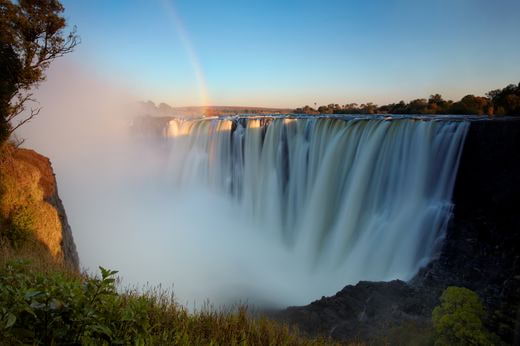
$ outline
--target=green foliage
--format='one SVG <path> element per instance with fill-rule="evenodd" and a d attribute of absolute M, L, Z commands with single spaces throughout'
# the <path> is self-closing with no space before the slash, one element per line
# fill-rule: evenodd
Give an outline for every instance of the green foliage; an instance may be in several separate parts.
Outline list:
<path fill-rule="evenodd" d="M 477 294 L 469 289 L 458 287 L 448 287 L 443 293 L 441 297 L 441 304 L 434 309 L 432 315 L 432 319 L 436 335 L 436 345 L 492 345 L 497 344 L 497 339 L 486 330 L 482 321 L 485 316 L 485 310 Z"/>
<path fill-rule="evenodd" d="M 491 100 L 494 106 L 495 110 L 495 114 L 500 115 L 520 115 L 520 83 L 517 85 L 511 84 L 502 89 L 490 91 L 487 95 Z"/>
<path fill-rule="evenodd" d="M 53 345 L 57 344 L 78 345 L 274 345 L 324 345 L 333 343 L 326 339 L 304 339 L 289 328 L 265 319 L 256 320 L 247 315 L 245 308 L 241 308 L 238 312 L 218 312 L 209 308 L 196 313 L 190 314 L 162 292 L 158 291 L 145 294 L 137 294 L 133 292 L 120 293 L 116 288 L 115 272 L 100 267 L 101 278 L 71 276 L 59 271 L 52 271 L 45 274 L 31 269 L 26 262 L 18 260 L 9 262 L 0 271 L 0 339 L 7 344 L 16 344 Z"/>
<path fill-rule="evenodd" d="M 33 344 L 90 344 L 94 343 L 129 344 L 143 340 L 148 333 L 147 310 L 141 299 L 135 299 L 129 302 L 116 291 L 114 275 L 118 272 L 101 268 L 101 278 L 86 278 L 82 280 L 73 280 L 58 272 L 47 276 L 27 271 L 25 262 L 11 262 L 4 269 L 0 278 L 0 339 Z"/>
<path fill-rule="evenodd" d="M 53 60 L 72 51 L 79 41 L 74 30 L 66 35 L 64 31 L 66 23 L 63 13 L 64 9 L 59 0 L 0 0 L 0 144 L 4 142 L 14 130 L 25 123 L 38 114 L 39 109 L 31 109 L 29 115 L 23 112 L 30 101 L 34 101 L 32 91 L 41 82 L 45 79 L 45 71 Z"/>

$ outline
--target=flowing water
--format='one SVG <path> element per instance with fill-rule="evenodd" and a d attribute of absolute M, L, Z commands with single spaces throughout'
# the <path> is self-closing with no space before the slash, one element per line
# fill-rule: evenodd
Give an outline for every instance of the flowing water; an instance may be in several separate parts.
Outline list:
<path fill-rule="evenodd" d="M 237 240 L 237 247 L 260 247 L 266 262 L 266 271 L 280 272 L 276 280 L 288 280 L 289 289 L 296 290 L 303 286 L 306 300 L 333 293 L 346 284 L 364 280 L 408 279 L 434 256 L 444 235 L 452 210 L 451 196 L 462 146 L 469 125 L 468 121 L 406 118 L 389 120 L 384 118 L 321 118 L 243 117 L 185 120 L 171 120 L 165 132 L 169 154 L 167 174 L 169 188 L 187 196 L 203 189 L 219 202 L 200 211 L 200 217 L 210 216 L 222 204 L 228 205 L 225 219 L 236 218 L 246 235 L 256 232 L 248 244 Z M 232 220 L 224 227 L 216 217 L 210 228 L 235 227 Z M 235 257 L 236 262 L 249 261 L 245 255 Z M 226 251 L 234 251 L 232 246 Z"/>

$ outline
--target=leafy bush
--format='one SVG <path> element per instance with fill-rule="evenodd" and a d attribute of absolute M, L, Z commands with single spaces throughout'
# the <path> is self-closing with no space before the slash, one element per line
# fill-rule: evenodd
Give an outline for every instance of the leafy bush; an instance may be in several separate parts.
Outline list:
<path fill-rule="evenodd" d="M 24 262 L 14 262 L 7 265 L 0 279 L 0 299 L 2 307 L 0 311 L 0 337 L 5 340 L 34 344 L 82 344 L 97 341 L 115 344 L 127 344 L 140 339 L 146 334 L 146 312 L 136 299 L 130 304 L 125 304 L 124 299 L 116 292 L 113 275 L 117 272 L 101 269 L 102 279 L 88 278 L 81 280 L 71 280 L 60 273 L 54 273 L 50 275 L 40 275 L 26 271 Z"/>
<path fill-rule="evenodd" d="M 485 316 L 485 310 L 477 294 L 469 289 L 460 287 L 448 287 L 443 293 L 441 297 L 441 304 L 433 310 L 432 319 L 437 338 L 435 345 L 496 345 L 499 341 L 496 337 L 489 333 L 485 328 L 482 320 Z"/>
<path fill-rule="evenodd" d="M 288 327 L 266 319 L 252 319 L 243 307 L 237 312 L 225 312 L 208 309 L 192 314 L 176 304 L 165 292 L 158 291 L 141 294 L 133 292 L 119 293 L 116 288 L 115 272 L 100 267 L 101 277 L 74 276 L 58 271 L 43 273 L 31 270 L 25 261 L 9 261 L 0 272 L 0 339 L 9 344 L 20 343 L 42 345 L 66 344 L 71 345 L 85 344 L 108 345 L 209 345 L 323 345 L 333 343 L 327 339 L 307 339 L 300 336 L 293 330 Z"/>

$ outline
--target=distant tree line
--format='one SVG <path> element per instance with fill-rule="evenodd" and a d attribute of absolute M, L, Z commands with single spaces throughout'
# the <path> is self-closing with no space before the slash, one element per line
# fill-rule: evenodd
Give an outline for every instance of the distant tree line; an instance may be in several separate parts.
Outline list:
<path fill-rule="evenodd" d="M 503 115 L 513 115 L 520 116 L 520 83 L 517 85 L 511 84 L 502 89 L 493 90 L 489 92 L 484 96 L 466 95 L 460 100 L 456 102 L 449 100 L 444 100 L 440 94 L 431 95 L 428 99 L 416 99 L 407 103 L 402 101 L 381 106 L 371 103 L 362 104 L 352 103 L 343 105 L 335 104 L 331 104 L 324 106 L 319 106 L 317 109 L 307 106 L 295 109 L 293 113 L 302 114 L 429 114 L 433 115 L 438 114 L 456 114 L 500 116 Z"/>
<path fill-rule="evenodd" d="M 244 107 L 238 106 L 197 106 L 177 107 L 173 107 L 165 103 L 161 103 L 157 105 L 151 100 L 144 102 L 139 102 L 141 108 L 141 112 L 146 115 L 163 117 L 172 116 L 192 116 L 196 117 L 203 116 L 221 116 L 241 114 L 286 114 L 292 112 L 292 109 L 286 108 L 253 107 L 249 106 Z"/>

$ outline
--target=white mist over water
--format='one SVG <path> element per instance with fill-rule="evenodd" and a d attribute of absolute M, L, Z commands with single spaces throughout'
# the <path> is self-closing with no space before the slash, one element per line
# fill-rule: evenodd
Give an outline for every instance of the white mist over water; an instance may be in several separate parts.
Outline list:
<path fill-rule="evenodd" d="M 458 158 L 467 126 L 467 122 L 402 120 L 384 121 L 380 119 L 349 121 L 328 119 L 270 120 L 266 119 L 183 121 L 170 123 L 168 140 L 157 146 L 130 136 L 127 128 L 134 110 L 131 93 L 61 64 L 41 88 L 38 98 L 44 108 L 37 119 L 22 131 L 28 145 L 50 157 L 57 175 L 60 195 L 67 211 L 83 267 L 95 271 L 98 265 L 120 271 L 124 284 L 173 286 L 179 301 L 191 307 L 194 302 L 199 306 L 207 299 L 218 305 L 240 300 L 270 306 L 305 304 L 323 295 L 331 295 L 349 283 L 362 279 L 383 280 L 397 277 L 406 279 L 433 253 L 436 240 L 441 236 L 451 208 L 450 200 Z"/>

